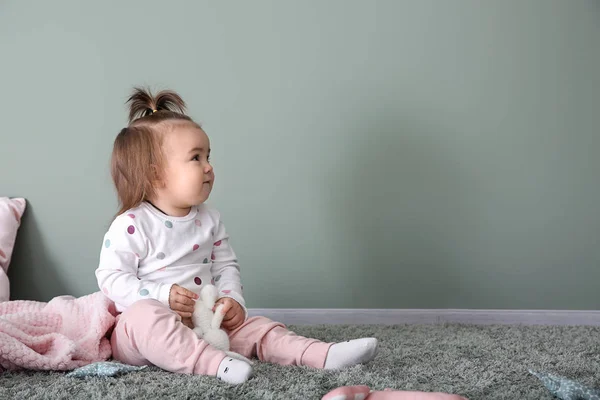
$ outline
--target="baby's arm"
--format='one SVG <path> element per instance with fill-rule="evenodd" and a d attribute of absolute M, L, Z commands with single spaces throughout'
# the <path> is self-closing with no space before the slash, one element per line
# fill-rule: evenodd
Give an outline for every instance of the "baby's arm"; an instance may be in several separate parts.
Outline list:
<path fill-rule="evenodd" d="M 222 222 L 218 219 L 218 225 L 214 237 L 213 253 L 212 257 L 213 259 L 211 271 L 215 284 L 219 292 L 218 298 L 228 297 L 238 302 L 242 307 L 247 318 L 247 311 L 243 297 L 240 270 L 237 258 L 229 242 L 229 237 Z"/>
<path fill-rule="evenodd" d="M 142 299 L 155 299 L 168 306 L 170 289 L 172 285 L 145 280 L 141 280 L 137 277 L 139 261 L 147 255 L 147 240 L 145 236 L 135 223 L 134 219 L 124 215 L 120 215 L 113 222 L 105 235 L 100 257 L 100 261 L 96 273 L 98 284 L 103 293 L 117 304 L 125 308 Z"/>

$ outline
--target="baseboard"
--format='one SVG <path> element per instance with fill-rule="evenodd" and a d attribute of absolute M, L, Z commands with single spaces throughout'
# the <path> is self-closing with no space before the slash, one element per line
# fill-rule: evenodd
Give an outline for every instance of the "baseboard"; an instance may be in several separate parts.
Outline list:
<path fill-rule="evenodd" d="M 573 311 L 567 310 L 480 310 L 458 309 L 249 309 L 249 316 L 261 315 L 288 325 L 348 324 L 385 325 L 408 324 L 428 324 L 457 323 L 483 325 L 495 324 L 510 325 L 570 325 L 600 326 L 600 311 L 592 310 Z"/>

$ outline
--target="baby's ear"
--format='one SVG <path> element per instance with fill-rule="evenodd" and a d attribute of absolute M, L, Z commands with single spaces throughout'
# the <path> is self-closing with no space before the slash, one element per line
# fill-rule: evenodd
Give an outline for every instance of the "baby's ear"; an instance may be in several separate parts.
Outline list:
<path fill-rule="evenodd" d="M 150 166 L 151 170 L 151 180 L 153 188 L 159 189 L 164 187 L 165 185 L 164 180 L 162 176 L 162 173 L 158 165 L 151 164 L 153 165 Z"/>

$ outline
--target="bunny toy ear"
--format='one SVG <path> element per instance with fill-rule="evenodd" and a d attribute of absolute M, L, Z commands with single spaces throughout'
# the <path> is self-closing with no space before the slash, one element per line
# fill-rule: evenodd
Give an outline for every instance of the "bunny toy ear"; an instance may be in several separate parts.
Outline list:
<path fill-rule="evenodd" d="M 225 313 L 221 310 L 223 310 L 224 306 L 223 304 L 220 304 L 215 311 L 213 318 L 211 322 L 211 327 L 214 329 L 220 329 Z"/>
<path fill-rule="evenodd" d="M 206 285 L 205 287 L 201 289 L 200 296 L 201 300 L 202 298 L 203 303 L 205 303 L 206 307 L 212 309 L 214 306 L 216 302 L 217 298 L 217 290 L 215 286 L 213 285 Z"/>

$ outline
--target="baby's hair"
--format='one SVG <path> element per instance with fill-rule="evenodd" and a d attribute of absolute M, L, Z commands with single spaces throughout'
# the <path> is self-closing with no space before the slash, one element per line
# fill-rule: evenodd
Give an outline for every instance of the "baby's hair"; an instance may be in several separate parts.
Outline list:
<path fill-rule="evenodd" d="M 153 117 L 154 120 L 164 120 L 169 118 L 180 119 L 185 119 L 189 120 L 189 117 L 185 116 L 186 106 L 184 101 L 176 92 L 167 90 L 161 91 L 155 96 L 148 90 L 136 87 L 127 101 L 130 104 L 129 119 L 130 126 L 136 120 L 147 117 Z M 157 116 L 153 115 L 161 110 Z"/>
<path fill-rule="evenodd" d="M 111 160 L 111 174 L 116 189 L 120 207 L 117 216 L 130 209 L 137 207 L 140 203 L 153 197 L 155 193 L 155 186 L 160 179 L 164 166 L 164 159 L 161 146 L 164 133 L 177 124 L 187 123 L 199 128 L 201 127 L 185 114 L 186 105 L 182 98 L 174 91 L 166 90 L 161 91 L 155 95 L 148 89 L 135 87 L 127 102 L 129 106 L 129 125 L 121 130 L 115 140 Z"/>

